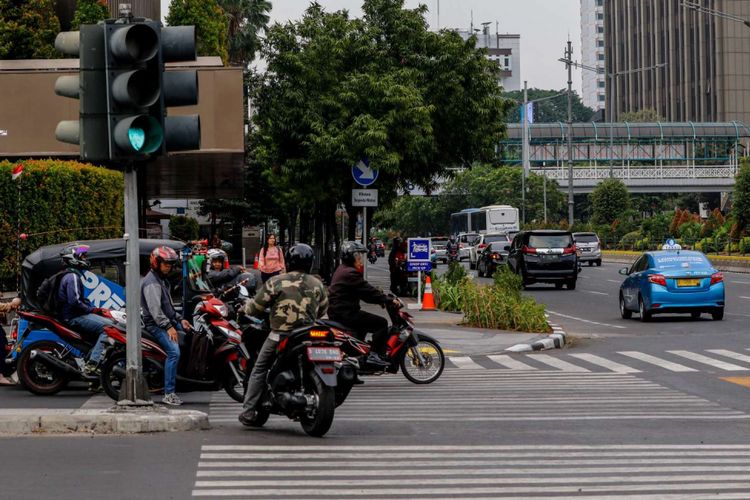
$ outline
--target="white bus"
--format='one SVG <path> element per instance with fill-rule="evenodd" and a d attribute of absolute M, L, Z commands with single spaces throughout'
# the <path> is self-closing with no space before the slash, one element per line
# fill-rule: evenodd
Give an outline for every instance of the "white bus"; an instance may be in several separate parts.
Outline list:
<path fill-rule="evenodd" d="M 470 213 L 470 227 L 472 232 L 481 233 L 517 232 L 520 230 L 519 223 L 518 209 L 508 205 L 493 205 L 483 207 Z"/>
<path fill-rule="evenodd" d="M 456 236 L 461 234 L 478 232 L 472 228 L 472 222 L 471 217 L 472 213 L 479 211 L 481 209 L 473 208 L 469 208 L 456 213 L 452 213 L 450 217 L 451 229 L 450 234 Z"/>

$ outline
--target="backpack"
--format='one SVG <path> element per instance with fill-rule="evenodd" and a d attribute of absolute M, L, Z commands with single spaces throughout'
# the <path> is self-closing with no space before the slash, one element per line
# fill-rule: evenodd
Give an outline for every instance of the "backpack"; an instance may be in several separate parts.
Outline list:
<path fill-rule="evenodd" d="M 43 312 L 49 315 L 58 315 L 58 293 L 62 279 L 67 274 L 72 272 L 66 269 L 58 272 L 44 280 L 36 291 L 36 299 Z"/>
<path fill-rule="evenodd" d="M 186 375 L 191 378 L 202 380 L 206 379 L 209 374 L 209 350 L 211 349 L 212 343 L 208 335 L 196 332 L 193 332 L 191 342 L 189 359 L 186 371 Z"/>

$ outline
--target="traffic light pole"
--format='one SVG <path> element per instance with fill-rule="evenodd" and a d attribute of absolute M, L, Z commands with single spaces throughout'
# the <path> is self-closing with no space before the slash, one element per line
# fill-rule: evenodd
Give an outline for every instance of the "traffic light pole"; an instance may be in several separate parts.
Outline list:
<path fill-rule="evenodd" d="M 129 163 L 124 170 L 125 188 L 124 198 L 125 204 L 126 273 L 127 350 L 126 355 L 126 376 L 120 395 L 118 405 L 131 406 L 153 405 L 143 376 L 141 351 L 140 298 L 140 260 L 139 241 L 137 169 L 135 163 Z"/>

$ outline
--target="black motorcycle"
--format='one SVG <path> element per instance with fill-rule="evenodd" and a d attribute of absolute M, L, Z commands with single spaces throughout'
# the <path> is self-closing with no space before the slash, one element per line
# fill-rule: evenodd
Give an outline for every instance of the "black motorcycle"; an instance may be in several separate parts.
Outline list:
<path fill-rule="evenodd" d="M 280 336 L 276 358 L 267 376 L 267 387 L 262 396 L 251 425 L 257 427 L 263 426 L 271 414 L 283 415 L 300 422 L 303 429 L 308 435 L 320 437 L 327 433 L 333 422 L 335 408 L 344 402 L 354 383 L 358 366 L 356 359 L 344 359 L 339 343 L 331 329 L 321 325 L 309 325 L 284 333 L 271 332 Z M 251 365 L 256 359 L 263 338 L 263 330 L 268 330 L 264 322 L 252 318 L 256 335 L 249 331 L 245 333 L 245 342 L 251 349 Z"/>

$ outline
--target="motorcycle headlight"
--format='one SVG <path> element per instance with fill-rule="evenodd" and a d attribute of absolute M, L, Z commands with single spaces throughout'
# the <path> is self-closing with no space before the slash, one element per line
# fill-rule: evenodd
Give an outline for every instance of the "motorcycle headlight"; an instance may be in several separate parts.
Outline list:
<path fill-rule="evenodd" d="M 225 303 L 224 304 L 220 305 L 215 306 L 217 310 L 222 316 L 226 318 L 229 314 L 229 310 Z"/>
<path fill-rule="evenodd" d="M 241 343 L 242 339 L 242 336 L 233 330 L 224 327 L 218 326 L 219 330 L 226 336 L 231 340 L 232 340 L 237 343 Z"/>

